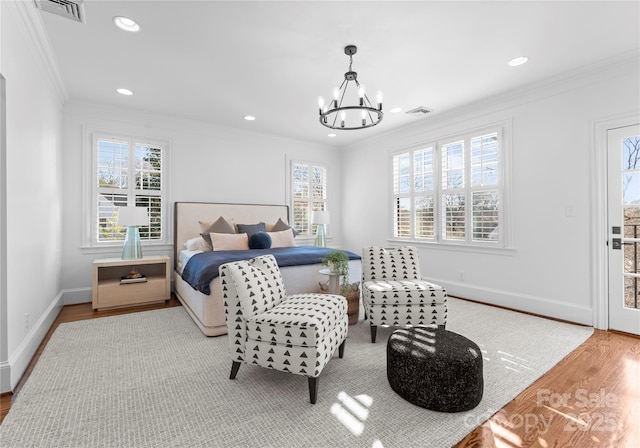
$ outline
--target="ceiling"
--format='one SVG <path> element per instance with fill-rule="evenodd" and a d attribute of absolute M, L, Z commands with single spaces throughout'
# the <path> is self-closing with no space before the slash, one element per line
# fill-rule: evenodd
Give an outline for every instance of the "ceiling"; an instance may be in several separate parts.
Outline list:
<path fill-rule="evenodd" d="M 85 24 L 42 11 L 42 15 L 70 100 L 114 105 L 330 145 L 342 146 L 441 113 L 471 102 L 610 58 L 640 49 L 640 1 L 540 1 L 534 2 L 512 1 L 389 1 L 177 1 L 155 0 L 140 1 L 88 0 L 84 1 Z M 360 80 L 370 91 L 383 90 L 385 118 L 379 125 L 365 130 L 336 131 L 336 138 L 328 138 L 329 130 L 318 123 L 317 96 L 331 97 L 332 88 L 341 83 L 349 62 L 342 49 L 349 43 L 359 46 L 352 65 Z M 138 33 L 127 33 L 113 26 L 113 16 L 128 16 L 142 26 Z M 419 119 L 403 113 L 421 105 L 435 111 Z M 518 67 L 507 67 L 508 60 L 525 54 L 530 62 Z M 134 91 L 134 96 L 122 96 L 115 92 L 120 86 Z M 388 112 L 391 106 L 402 106 L 403 112 L 394 114 Z M 244 121 L 244 115 L 255 115 L 256 121 Z"/>

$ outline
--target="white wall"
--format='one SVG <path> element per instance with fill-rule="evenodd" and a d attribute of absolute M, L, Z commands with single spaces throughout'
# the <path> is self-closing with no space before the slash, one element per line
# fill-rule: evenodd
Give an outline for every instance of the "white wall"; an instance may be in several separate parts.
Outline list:
<path fill-rule="evenodd" d="M 368 245 L 390 245 L 389 210 L 390 199 L 389 176 L 389 152 L 498 120 L 512 120 L 511 154 L 511 250 L 493 253 L 419 246 L 423 276 L 446 286 L 450 294 L 591 325 L 593 292 L 590 288 L 593 262 L 592 258 L 594 237 L 591 231 L 592 216 L 591 177 L 593 122 L 609 117 L 640 110 L 638 57 L 636 53 L 576 73 L 570 74 L 475 104 L 439 116 L 435 115 L 381 137 L 345 148 L 344 166 L 360 167 L 344 177 L 343 213 L 346 225 L 343 237 L 353 250 Z M 365 203 L 376 204 L 366 208 L 358 206 Z M 460 272 L 464 272 L 464 281 L 460 281 Z"/>
<path fill-rule="evenodd" d="M 173 201 L 184 201 L 269 204 L 286 204 L 286 168 L 288 157 L 327 164 L 329 172 L 328 187 L 330 208 L 335 211 L 335 225 L 332 225 L 333 244 L 340 242 L 341 178 L 340 151 L 335 148 L 255 133 L 246 130 L 227 128 L 127 109 L 108 108 L 96 105 L 69 102 L 64 108 L 64 201 L 63 271 L 62 282 L 65 304 L 91 301 L 91 263 L 95 258 L 120 257 L 121 246 L 105 251 L 82 248 L 83 202 L 83 190 L 87 188 L 83 183 L 83 160 L 91 148 L 84 141 L 88 129 L 121 132 L 171 141 L 170 168 L 172 172 L 170 222 L 173 223 Z M 155 250 L 143 245 L 143 253 L 173 255 L 172 248 L 167 246 Z"/>
<path fill-rule="evenodd" d="M 33 5 L 20 2 L 2 2 L 1 51 L 0 70 L 6 79 L 6 165 L 3 169 L 3 186 L 6 190 L 6 245 L 1 248 L 5 252 L 7 262 L 6 275 L 2 280 L 6 287 L 6 315 L 0 316 L 6 340 L 0 341 L 6 347 L 7 359 L 0 359 L 2 393 L 16 385 L 61 306 L 60 282 L 62 242 L 61 147 L 62 106 L 64 95 L 47 54 L 46 41 L 38 38 L 43 32 L 41 19 Z"/>

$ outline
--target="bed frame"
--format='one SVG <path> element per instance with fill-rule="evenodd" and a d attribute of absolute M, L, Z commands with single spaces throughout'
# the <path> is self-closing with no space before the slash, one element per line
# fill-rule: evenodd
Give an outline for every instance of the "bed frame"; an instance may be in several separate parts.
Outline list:
<path fill-rule="evenodd" d="M 264 221 L 268 226 L 275 224 L 279 218 L 289 223 L 289 207 L 285 205 L 267 205 L 187 202 L 176 202 L 174 212 L 174 260 L 177 267 L 179 254 L 187 240 L 198 236 L 201 232 L 199 221 L 213 222 L 222 216 L 231 224 L 253 224 Z M 183 280 L 179 272 L 174 270 L 174 291 L 177 297 L 196 324 L 206 336 L 222 335 L 227 333 L 220 282 L 217 277 L 210 283 L 211 295 L 206 295 L 194 289 Z M 319 291 L 319 282 L 327 282 L 327 276 L 320 274 L 321 265 L 306 265 L 281 268 L 281 273 L 287 294 Z M 361 260 L 351 260 L 349 275 L 351 283 L 361 279 Z"/>

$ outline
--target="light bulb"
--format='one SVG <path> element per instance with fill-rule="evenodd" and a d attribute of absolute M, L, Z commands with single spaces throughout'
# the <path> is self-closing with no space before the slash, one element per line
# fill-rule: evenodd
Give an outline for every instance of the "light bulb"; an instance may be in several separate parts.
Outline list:
<path fill-rule="evenodd" d="M 363 106 L 364 104 L 365 86 L 361 84 L 358 89 L 359 101 L 360 106 Z"/>
<path fill-rule="evenodd" d="M 333 95 L 334 101 L 333 99 L 334 107 L 334 108 L 338 108 L 338 101 L 340 94 L 340 92 L 338 88 L 336 86 L 333 90 Z"/>
<path fill-rule="evenodd" d="M 366 126 L 366 111 L 364 110 L 361 111 L 362 122 L 362 126 Z"/>
<path fill-rule="evenodd" d="M 382 103 L 383 99 L 383 95 L 382 91 L 378 91 L 377 94 L 377 103 L 380 104 Z"/>
<path fill-rule="evenodd" d="M 319 96 L 317 102 L 318 100 L 318 103 L 319 109 L 323 109 L 324 105 L 324 98 L 321 96 Z"/>
<path fill-rule="evenodd" d="M 343 110 L 343 112 L 341 112 L 341 127 L 344 127 L 345 125 L 346 114 Z"/>

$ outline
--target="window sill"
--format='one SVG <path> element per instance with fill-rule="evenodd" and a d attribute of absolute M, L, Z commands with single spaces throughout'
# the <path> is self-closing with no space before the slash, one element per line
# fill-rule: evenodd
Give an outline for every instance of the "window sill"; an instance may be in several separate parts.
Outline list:
<path fill-rule="evenodd" d="M 123 243 L 115 244 L 95 246 L 81 246 L 81 252 L 84 254 L 105 254 L 122 253 Z M 173 250 L 173 244 L 163 243 L 157 243 L 155 244 L 142 244 L 143 253 L 163 253 Z"/>
<path fill-rule="evenodd" d="M 417 240 L 401 239 L 393 239 L 391 238 L 386 240 L 393 245 L 411 245 L 420 248 L 424 248 L 448 251 L 467 252 L 488 254 L 495 255 L 514 256 L 516 253 L 516 248 L 512 247 L 503 247 L 483 245 L 470 245 L 442 242 L 428 242 Z"/>
<path fill-rule="evenodd" d="M 303 246 L 315 245 L 315 236 L 300 236 L 295 238 L 296 244 L 299 246 Z M 333 237 L 327 236 L 326 235 L 325 240 L 327 244 L 333 241 Z"/>

